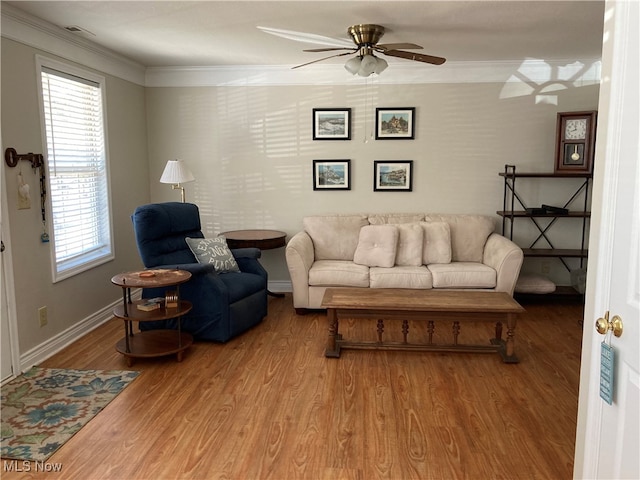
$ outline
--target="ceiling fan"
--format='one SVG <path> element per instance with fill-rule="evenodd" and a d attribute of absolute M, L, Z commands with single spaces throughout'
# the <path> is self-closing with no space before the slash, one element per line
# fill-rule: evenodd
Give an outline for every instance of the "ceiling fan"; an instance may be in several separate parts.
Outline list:
<path fill-rule="evenodd" d="M 440 57 L 404 51 L 403 49 L 418 50 L 424 47 L 410 43 L 377 44 L 386 31 L 383 26 L 371 24 L 359 24 L 348 27 L 348 32 L 356 47 L 336 47 L 308 49 L 304 52 L 323 52 L 345 50 L 349 51 L 314 60 L 294 67 L 298 68 L 332 58 L 357 53 L 357 56 L 347 61 L 345 67 L 350 73 L 366 77 L 374 73 L 381 73 L 388 65 L 384 59 L 375 56 L 374 52 L 381 53 L 387 56 L 395 57 L 437 65 L 443 64 L 447 59 Z"/>

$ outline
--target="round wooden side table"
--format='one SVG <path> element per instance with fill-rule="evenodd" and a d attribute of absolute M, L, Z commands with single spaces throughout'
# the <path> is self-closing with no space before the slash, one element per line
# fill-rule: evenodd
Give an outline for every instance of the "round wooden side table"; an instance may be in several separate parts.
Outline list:
<path fill-rule="evenodd" d="M 174 269 L 152 269 L 118 274 L 112 277 L 111 283 L 122 288 L 123 296 L 123 302 L 114 308 L 113 314 L 124 321 L 125 329 L 125 336 L 116 345 L 116 350 L 125 356 L 128 366 L 132 366 L 133 358 L 155 357 L 176 354 L 178 362 L 182 361 L 183 353 L 193 342 L 193 338 L 191 334 L 181 331 L 181 324 L 180 317 L 192 310 L 192 304 L 188 301 L 179 299 L 179 285 L 188 281 L 191 277 L 191 273 L 187 271 Z M 157 287 L 174 287 L 172 292 L 166 292 L 165 301 L 152 310 L 141 310 L 149 299 L 131 300 L 131 288 L 155 288 Z M 133 334 L 132 321 L 139 322 L 173 319 L 177 319 L 178 330 L 150 330 Z"/>
<path fill-rule="evenodd" d="M 230 249 L 243 248 L 257 248 L 263 250 L 267 250 L 279 248 L 286 246 L 286 233 L 278 230 L 258 229 L 249 229 L 245 230 L 237 230 L 224 232 L 219 235 L 226 237 L 227 243 Z M 275 297 L 284 297 L 284 294 L 271 292 L 267 290 L 268 294 Z"/>

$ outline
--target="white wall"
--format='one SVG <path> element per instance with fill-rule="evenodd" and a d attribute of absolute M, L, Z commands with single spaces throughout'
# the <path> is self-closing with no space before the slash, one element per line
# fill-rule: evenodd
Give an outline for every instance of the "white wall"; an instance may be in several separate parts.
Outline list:
<path fill-rule="evenodd" d="M 39 174 L 31 169 L 27 161 L 11 169 L 2 161 L 6 182 L 12 251 L 12 256 L 14 271 L 19 346 L 21 355 L 61 334 L 120 298 L 120 290 L 110 284 L 110 278 L 117 273 L 141 267 L 135 244 L 130 216 L 136 206 L 149 200 L 149 175 L 148 170 L 144 88 L 106 74 L 106 102 L 109 159 L 110 165 L 114 230 L 115 260 L 96 268 L 55 284 L 51 281 L 50 243 L 41 243 L 40 236 L 43 231 L 40 207 Z M 9 147 L 15 148 L 18 153 L 44 153 L 38 102 L 35 55 L 46 53 L 2 37 L 2 65 L 1 89 L 2 101 L 2 151 Z M 17 176 L 20 171 L 31 189 L 32 205 L 30 209 L 18 210 L 17 205 Z M 37 311 L 40 306 L 46 306 L 48 311 L 48 325 L 40 328 Z"/>
<path fill-rule="evenodd" d="M 178 200 L 180 194 L 157 182 L 168 159 L 181 157 L 193 171 L 197 181 L 186 185 L 187 199 L 199 205 L 205 234 L 213 235 L 226 230 L 249 228 L 281 229 L 291 235 L 300 230 L 303 216 L 319 213 L 386 212 L 477 213 L 492 215 L 501 223 L 495 212 L 502 209 L 503 183 L 498 175 L 507 163 L 517 165 L 518 171 L 553 171 L 556 112 L 597 109 L 598 85 L 578 87 L 568 84 L 552 96 L 558 104 L 540 103 L 536 93 L 510 96 L 515 87 L 501 83 L 385 85 L 365 81 L 360 85 L 324 86 L 169 87 L 147 89 L 147 113 L 152 201 Z M 375 107 L 416 107 L 416 140 L 374 140 Z M 352 107 L 352 139 L 348 141 L 312 141 L 312 109 L 322 107 Z M 374 160 L 414 160 L 413 192 L 373 192 L 373 164 Z M 352 159 L 352 187 L 350 191 L 313 191 L 311 162 L 315 159 Z M 572 193 L 567 193 L 574 180 L 542 181 L 525 189 L 531 197 L 531 206 L 545 204 L 562 205 Z M 283 250 L 263 251 L 263 261 L 272 281 L 288 281 Z M 580 240 L 580 225 L 575 222 L 559 229 L 558 246 Z M 569 284 L 568 274 L 556 259 L 550 259 L 554 280 L 560 284 Z M 523 222 L 523 238 L 532 233 Z M 539 270 L 537 263 L 524 268 Z"/>

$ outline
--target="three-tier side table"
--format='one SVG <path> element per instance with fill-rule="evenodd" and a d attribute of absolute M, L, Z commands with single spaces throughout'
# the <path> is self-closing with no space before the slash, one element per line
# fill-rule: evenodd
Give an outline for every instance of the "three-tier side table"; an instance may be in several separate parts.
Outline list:
<path fill-rule="evenodd" d="M 188 281 L 191 277 L 191 272 L 175 269 L 155 269 L 129 272 L 116 275 L 110 280 L 113 284 L 122 288 L 123 298 L 122 304 L 115 307 L 113 314 L 124 321 L 125 329 L 125 336 L 116 345 L 116 350 L 125 356 L 129 368 L 133 363 L 133 358 L 139 358 L 156 357 L 176 354 L 178 362 L 182 361 L 183 353 L 194 342 L 191 334 L 181 331 L 181 317 L 191 310 L 192 306 L 189 301 L 181 300 L 179 294 L 179 285 Z M 166 288 L 166 302 L 160 302 L 160 307 L 152 310 L 142 310 L 137 306 L 147 303 L 149 299 L 131 300 L 131 288 Z M 177 330 L 152 330 L 139 332 L 134 335 L 132 323 L 173 319 L 177 319 Z"/>

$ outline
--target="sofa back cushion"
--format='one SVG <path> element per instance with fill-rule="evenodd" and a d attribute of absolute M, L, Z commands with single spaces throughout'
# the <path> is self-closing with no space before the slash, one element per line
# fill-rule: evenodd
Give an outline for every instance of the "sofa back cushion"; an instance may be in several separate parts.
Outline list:
<path fill-rule="evenodd" d="M 422 222 L 418 225 L 424 230 L 424 235 L 422 259 L 422 263 L 426 265 L 433 264 L 447 264 L 451 262 L 452 254 L 450 228 L 449 224 L 445 222 Z"/>
<path fill-rule="evenodd" d="M 395 264 L 399 266 L 419 266 L 423 264 L 423 259 L 424 231 L 420 224 L 414 222 L 408 223 L 397 224 L 398 234 L 398 243 Z"/>
<path fill-rule="evenodd" d="M 373 225 L 388 224 L 401 224 L 417 222 L 423 221 L 425 217 L 424 214 L 402 213 L 387 213 L 385 214 L 374 214 L 368 215 L 368 219 L 369 223 Z"/>
<path fill-rule="evenodd" d="M 452 255 L 452 261 L 475 262 L 482 262 L 484 249 L 485 244 L 490 234 L 494 232 L 495 228 L 495 223 L 492 217 L 481 215 L 449 214 L 429 214 L 425 215 L 425 222 L 444 222 L 448 223 L 450 228 Z"/>
<path fill-rule="evenodd" d="M 314 247 L 315 260 L 353 260 L 355 251 L 357 247 L 361 228 L 369 224 L 366 215 L 338 215 L 311 216 L 303 218 L 303 227 L 306 233 L 311 237 Z"/>
<path fill-rule="evenodd" d="M 373 267 L 392 267 L 395 263 L 398 238 L 398 230 L 395 225 L 368 225 L 361 228 L 357 247 L 355 251 L 353 261 L 357 264 Z"/>

